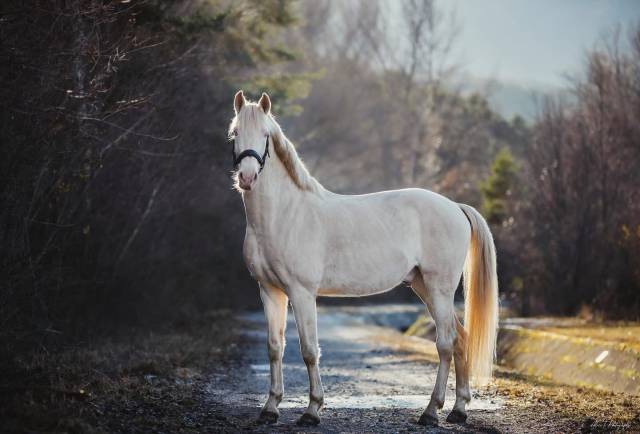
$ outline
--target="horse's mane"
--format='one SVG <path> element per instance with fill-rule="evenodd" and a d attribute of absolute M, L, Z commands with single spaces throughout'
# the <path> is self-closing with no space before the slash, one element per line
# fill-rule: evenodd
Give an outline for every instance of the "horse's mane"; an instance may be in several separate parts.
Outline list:
<path fill-rule="evenodd" d="M 312 176 L 299 156 L 294 146 L 291 142 L 284 134 L 274 119 L 273 121 L 276 126 L 276 130 L 270 136 L 275 150 L 278 157 L 283 164 L 288 174 L 296 186 L 302 190 L 317 193 L 325 191 L 324 187 Z"/>
<path fill-rule="evenodd" d="M 291 179 L 298 188 L 304 191 L 309 191 L 315 193 L 321 193 L 327 190 L 312 176 L 299 156 L 294 146 L 291 142 L 284 134 L 280 126 L 272 115 L 268 113 L 267 117 L 268 121 L 267 130 L 269 131 L 271 144 L 278 158 L 282 163 Z M 253 127 L 258 128 L 259 119 L 264 117 L 258 115 L 258 111 L 262 111 L 256 103 L 248 103 L 240 112 L 231 124 L 230 131 L 240 122 L 244 125 L 253 124 Z"/>

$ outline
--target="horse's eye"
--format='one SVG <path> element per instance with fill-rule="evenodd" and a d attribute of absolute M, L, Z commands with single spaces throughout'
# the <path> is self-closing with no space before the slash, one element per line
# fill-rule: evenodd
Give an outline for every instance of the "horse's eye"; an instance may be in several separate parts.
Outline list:
<path fill-rule="evenodd" d="M 236 129 L 235 128 L 232 132 L 232 137 L 237 137 L 238 135 L 238 130 Z"/>

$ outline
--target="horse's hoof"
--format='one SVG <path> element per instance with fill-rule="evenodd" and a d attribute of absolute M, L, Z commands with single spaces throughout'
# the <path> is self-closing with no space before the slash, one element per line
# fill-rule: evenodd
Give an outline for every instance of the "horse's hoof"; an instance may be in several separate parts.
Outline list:
<path fill-rule="evenodd" d="M 315 426 L 319 424 L 321 419 L 317 416 L 309 413 L 305 413 L 297 420 L 297 425 L 302 426 Z"/>
<path fill-rule="evenodd" d="M 439 424 L 438 418 L 426 413 L 423 413 L 420 417 L 418 421 L 418 424 L 425 426 L 438 426 Z"/>
<path fill-rule="evenodd" d="M 458 424 L 466 422 L 467 418 L 467 413 L 457 409 L 453 409 L 449 414 L 446 419 L 447 422 L 452 423 Z"/>
<path fill-rule="evenodd" d="M 279 417 L 279 414 L 275 412 L 268 410 L 262 410 L 257 421 L 260 424 L 272 424 L 276 423 Z"/>

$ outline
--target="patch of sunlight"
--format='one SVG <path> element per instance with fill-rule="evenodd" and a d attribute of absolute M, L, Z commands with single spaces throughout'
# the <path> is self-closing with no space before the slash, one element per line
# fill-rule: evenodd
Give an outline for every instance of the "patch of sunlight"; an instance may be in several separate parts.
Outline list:
<path fill-rule="evenodd" d="M 268 364 L 251 364 L 250 367 L 254 374 L 256 376 L 260 377 L 265 376 L 269 376 L 270 374 L 270 365 Z"/>
<path fill-rule="evenodd" d="M 344 408 L 359 409 L 382 408 L 397 408 L 424 409 L 429 401 L 429 395 L 364 395 L 342 396 L 325 396 L 325 405 L 327 408 L 340 409 Z M 499 398 L 491 399 L 474 399 L 468 404 L 467 409 L 474 410 L 497 410 L 503 407 L 503 400 Z M 305 407 L 308 402 L 308 396 L 291 397 L 287 398 L 286 395 L 279 408 L 296 408 Z M 445 408 L 452 408 L 456 399 L 453 393 L 445 401 Z"/>
<path fill-rule="evenodd" d="M 347 408 L 354 409 L 366 409 L 377 408 L 384 409 L 391 408 L 424 409 L 429 401 L 429 395 L 375 395 L 371 394 L 363 395 L 325 395 L 325 404 L 326 408 L 341 409 Z M 218 389 L 210 384 L 207 390 L 212 399 L 223 399 L 225 403 L 232 405 L 248 405 L 252 407 L 262 407 L 268 393 L 239 393 L 235 390 L 225 389 Z M 503 398 L 497 397 L 472 399 L 466 408 L 470 410 L 486 410 L 491 411 L 501 409 L 505 402 Z M 304 409 L 308 404 L 308 395 L 304 394 L 298 395 L 290 395 L 286 395 L 278 408 Z M 455 392 L 449 389 L 444 409 L 451 409 L 455 402 Z"/>
<path fill-rule="evenodd" d="M 267 373 L 270 369 L 270 365 L 268 364 L 251 364 L 250 366 L 253 371 L 258 372 L 263 372 L 267 371 Z"/>

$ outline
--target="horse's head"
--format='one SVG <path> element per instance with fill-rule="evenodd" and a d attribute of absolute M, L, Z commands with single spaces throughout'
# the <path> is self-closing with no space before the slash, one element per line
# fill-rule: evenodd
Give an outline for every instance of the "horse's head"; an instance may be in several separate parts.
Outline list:
<path fill-rule="evenodd" d="M 270 114 L 271 102 L 267 94 L 263 93 L 258 103 L 248 102 L 240 89 L 235 95 L 234 100 L 235 116 L 229 128 L 229 135 L 233 142 L 233 149 L 234 165 L 236 172 L 237 185 L 244 190 L 251 190 L 255 185 L 269 155 L 269 137 L 271 130 Z"/>

